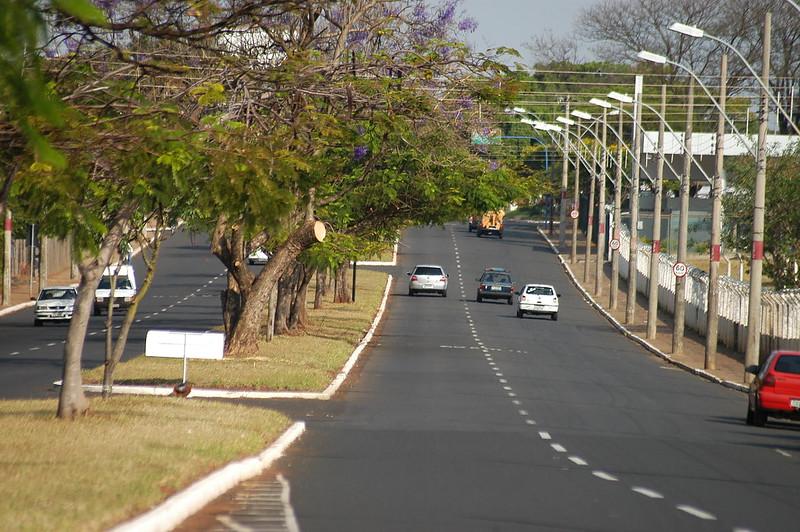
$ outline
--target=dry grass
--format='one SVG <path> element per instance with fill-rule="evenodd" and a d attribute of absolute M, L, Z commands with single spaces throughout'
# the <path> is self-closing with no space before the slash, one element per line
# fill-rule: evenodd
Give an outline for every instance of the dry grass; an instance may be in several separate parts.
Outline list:
<path fill-rule="evenodd" d="M 109 401 L 94 399 L 90 416 L 74 422 L 54 420 L 56 401 L 48 400 L 0 402 L 0 458 L 2 477 L 0 484 L 0 530 L 38 531 L 43 530 L 101 530 L 140 513 L 186 485 L 228 462 L 260 452 L 289 426 L 289 419 L 273 411 L 208 401 L 165 398 L 116 397 Z"/>
<path fill-rule="evenodd" d="M 352 304 L 334 304 L 327 301 L 321 310 L 309 309 L 309 323 L 304 331 L 277 337 L 271 343 L 261 343 L 257 356 L 246 359 L 225 359 L 221 361 L 189 360 L 188 379 L 195 387 L 205 387 L 244 390 L 323 391 L 342 367 L 354 348 L 369 328 L 382 298 L 388 274 L 367 270 L 358 270 L 356 302 Z M 115 372 L 115 384 L 151 384 L 173 385 L 182 379 L 182 359 L 147 358 L 140 356 L 120 365 Z M 102 367 L 84 373 L 85 382 L 100 382 L 102 378 Z M 313 285 L 309 292 L 309 303 L 313 301 Z"/>

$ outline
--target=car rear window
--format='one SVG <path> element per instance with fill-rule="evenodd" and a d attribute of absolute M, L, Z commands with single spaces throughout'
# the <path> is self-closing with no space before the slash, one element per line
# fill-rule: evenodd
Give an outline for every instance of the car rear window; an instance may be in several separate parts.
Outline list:
<path fill-rule="evenodd" d="M 800 375 L 800 356 L 792 355 L 781 355 L 775 365 L 775 371 L 783 373 L 797 374 Z"/>
<path fill-rule="evenodd" d="M 414 272 L 414 274 L 419 275 L 425 275 L 440 276 L 444 274 L 441 268 L 433 267 L 417 267 Z"/>
<path fill-rule="evenodd" d="M 551 296 L 555 294 L 553 294 L 553 289 L 549 287 L 537 286 L 528 286 L 525 292 L 526 294 L 541 295 Z"/>
<path fill-rule="evenodd" d="M 511 279 L 509 275 L 506 274 L 488 273 L 483 275 L 483 283 L 492 283 L 511 284 Z"/>

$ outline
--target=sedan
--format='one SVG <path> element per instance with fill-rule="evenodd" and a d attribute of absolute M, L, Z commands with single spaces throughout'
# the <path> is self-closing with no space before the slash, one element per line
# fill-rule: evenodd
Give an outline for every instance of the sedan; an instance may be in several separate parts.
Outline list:
<path fill-rule="evenodd" d="M 440 265 L 417 265 L 412 272 L 407 272 L 409 279 L 408 293 L 410 297 L 418 293 L 435 293 L 446 297 L 447 293 L 448 280 L 448 276 Z"/>
<path fill-rule="evenodd" d="M 747 424 L 758 426 L 764 426 L 768 417 L 800 420 L 800 352 L 792 351 L 774 351 L 761 366 L 747 366 L 746 372 L 757 375 L 750 386 L 748 397 Z"/>
<path fill-rule="evenodd" d="M 553 286 L 541 284 L 526 284 L 518 293 L 518 297 L 517 318 L 523 318 L 525 314 L 542 314 L 549 315 L 553 321 L 558 320 L 559 300 L 560 294 L 557 294 Z"/>
<path fill-rule="evenodd" d="M 40 326 L 47 321 L 67 321 L 72 318 L 77 292 L 75 288 L 71 286 L 57 286 L 42 289 L 35 303 L 35 309 L 34 326 Z"/>
<path fill-rule="evenodd" d="M 485 270 L 479 279 L 475 279 L 479 282 L 477 290 L 476 297 L 477 302 L 481 302 L 485 299 L 505 299 L 508 305 L 513 304 L 514 285 L 510 273 L 503 268 L 492 267 Z"/>

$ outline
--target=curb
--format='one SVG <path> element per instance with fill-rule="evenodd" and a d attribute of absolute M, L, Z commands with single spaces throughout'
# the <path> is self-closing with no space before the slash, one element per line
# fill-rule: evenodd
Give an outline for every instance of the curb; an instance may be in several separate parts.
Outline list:
<path fill-rule="evenodd" d="M 285 453 L 286 449 L 305 432 L 305 423 L 301 421 L 293 424 L 274 442 L 258 455 L 228 464 L 170 497 L 156 507 L 137 517 L 112 528 L 110 532 L 166 532 L 174 528 L 211 502 L 241 482 L 259 474 Z"/>
<path fill-rule="evenodd" d="M 397 264 L 398 243 L 395 243 L 393 249 L 393 256 L 391 261 L 356 261 L 358 266 L 396 266 Z M 349 262 L 352 266 L 353 261 Z"/>
<path fill-rule="evenodd" d="M 594 299 L 577 280 L 558 250 L 541 229 L 537 228 L 538 233 L 543 237 L 559 260 L 563 268 L 573 284 L 590 304 L 597 310 L 616 328 L 625 336 L 639 344 L 652 353 L 673 365 L 709 381 L 737 391 L 748 393 L 749 387 L 741 384 L 719 378 L 704 369 L 696 368 L 675 359 L 662 351 L 646 340 L 630 332 L 624 325 L 619 322 L 598 303 Z"/>
<path fill-rule="evenodd" d="M 393 275 L 389 274 L 381 303 L 368 331 L 356 347 L 341 370 L 323 392 L 261 392 L 257 391 L 193 388 L 188 396 L 194 398 L 253 399 L 295 399 L 330 400 L 344 382 L 357 361 L 361 353 L 370 342 L 381 320 L 386 307 L 393 279 Z M 113 394 L 134 395 L 167 396 L 174 392 L 174 387 L 154 386 L 114 385 Z M 102 393 L 102 385 L 92 384 L 84 384 L 83 389 L 88 392 Z M 59 380 L 52 383 L 56 386 L 60 386 L 63 381 Z"/>
<path fill-rule="evenodd" d="M 21 303 L 7 307 L 7 308 L 0 310 L 0 317 L 3 316 L 14 313 L 21 310 L 31 307 L 35 305 L 35 301 L 30 301 Z"/>

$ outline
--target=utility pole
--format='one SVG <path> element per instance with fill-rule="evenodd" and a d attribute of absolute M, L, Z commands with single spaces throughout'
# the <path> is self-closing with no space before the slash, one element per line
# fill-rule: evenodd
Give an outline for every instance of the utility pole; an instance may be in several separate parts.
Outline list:
<path fill-rule="evenodd" d="M 685 147 L 684 151 L 683 172 L 680 189 L 680 211 L 677 258 L 678 263 L 686 264 L 687 253 L 689 197 L 691 177 L 692 155 L 692 131 L 694 95 L 694 80 L 690 77 L 688 91 L 687 114 L 684 143 Z M 683 353 L 683 348 L 685 317 L 685 297 L 686 275 L 676 275 L 675 284 L 674 307 L 674 316 L 672 346 L 672 353 Z"/>
<path fill-rule="evenodd" d="M 759 120 L 756 177 L 754 192 L 754 202 L 752 247 L 748 317 L 748 328 L 745 358 L 745 367 L 758 364 L 760 359 L 761 313 L 761 296 L 764 243 L 764 220 L 766 173 L 766 140 L 769 106 L 769 96 L 766 90 L 762 90 L 760 115 Z M 762 81 L 764 87 L 769 87 L 771 44 L 771 13 L 767 12 L 765 16 L 763 44 L 762 71 Z M 745 382 L 752 382 L 753 375 L 745 373 Z"/>
<path fill-rule="evenodd" d="M 49 260 L 48 253 L 48 246 L 49 238 L 43 235 L 40 230 L 40 243 L 39 266 L 39 290 L 47 286 L 48 282 L 48 264 Z"/>
<path fill-rule="evenodd" d="M 598 203 L 598 224 L 597 247 L 596 265 L 595 288 L 595 296 L 598 297 L 602 295 L 602 285 L 601 281 L 603 273 L 605 250 L 606 231 L 605 220 L 606 222 L 605 210 L 607 167 L 608 161 L 607 157 L 608 153 L 606 145 L 607 141 L 607 110 L 604 106 L 603 110 L 601 143 L 603 149 L 601 166 L 599 178 L 600 184 Z"/>
<path fill-rule="evenodd" d="M 721 254 L 721 205 L 724 183 L 724 150 L 726 95 L 728 54 L 723 52 L 721 59 L 720 75 L 719 108 L 716 141 L 715 164 L 715 171 L 712 187 L 712 208 L 711 237 L 706 319 L 705 369 L 716 370 L 716 358 L 718 337 L 719 279 L 719 270 Z"/>
<path fill-rule="evenodd" d="M 588 201 L 587 218 L 586 243 L 585 248 L 585 260 L 583 282 L 588 284 L 590 276 L 590 264 L 592 252 L 593 225 L 594 219 L 594 203 L 597 178 L 599 174 L 599 170 L 597 166 L 598 154 L 598 141 L 597 143 L 599 122 L 596 118 L 594 128 L 593 155 L 594 155 L 592 164 L 589 197 Z"/>
<path fill-rule="evenodd" d="M 622 149 L 624 104 L 620 102 L 619 106 L 618 123 L 618 135 L 616 159 L 617 163 L 615 177 L 615 182 L 613 216 L 614 229 L 613 238 L 619 245 L 621 234 L 620 230 L 621 218 L 622 184 L 623 177 L 622 170 Z M 612 310 L 617 310 L 618 306 L 619 266 L 619 246 L 617 245 L 616 249 L 612 249 L 611 261 L 612 265 L 610 292 L 610 300 L 609 305 Z"/>
<path fill-rule="evenodd" d="M 569 172 L 569 160 L 568 156 L 569 134 L 569 123 L 562 125 L 565 129 L 564 135 L 563 156 L 561 180 L 560 206 L 559 245 L 559 250 L 561 250 L 565 244 L 566 233 L 567 201 L 567 195 Z M 569 97 L 565 97 L 565 117 L 569 117 L 570 109 L 570 102 Z"/>
<path fill-rule="evenodd" d="M 579 212 L 580 192 L 579 186 L 580 184 L 580 169 L 581 165 L 580 158 L 583 145 L 581 133 L 581 120 L 578 118 L 577 130 L 579 140 L 577 148 L 578 152 L 575 159 L 574 187 L 572 211 Z M 574 217 L 572 220 L 571 253 L 570 262 L 574 265 L 577 261 L 577 243 L 578 217 Z"/>
<path fill-rule="evenodd" d="M 642 139 L 641 128 L 643 75 L 637 75 L 635 79 L 634 112 L 634 129 L 633 133 L 634 143 L 633 166 L 630 200 L 630 228 L 628 274 L 626 310 L 626 324 L 633 324 L 635 320 L 636 299 L 637 295 L 638 255 L 638 244 L 639 186 L 641 150 Z"/>
<path fill-rule="evenodd" d="M 661 244 L 661 220 L 662 206 L 665 132 L 666 108 L 666 84 L 661 85 L 661 97 L 660 114 L 662 119 L 659 124 L 658 141 L 658 150 L 657 175 L 655 184 L 652 243 L 649 270 L 648 303 L 647 332 L 646 337 L 651 340 L 656 338 L 659 289 L 659 259 Z"/>
<path fill-rule="evenodd" d="M 11 211 L 6 204 L 4 216 L 4 243 L 3 266 L 3 285 L 2 306 L 8 306 L 11 304 L 11 251 L 12 229 L 12 216 Z"/>

